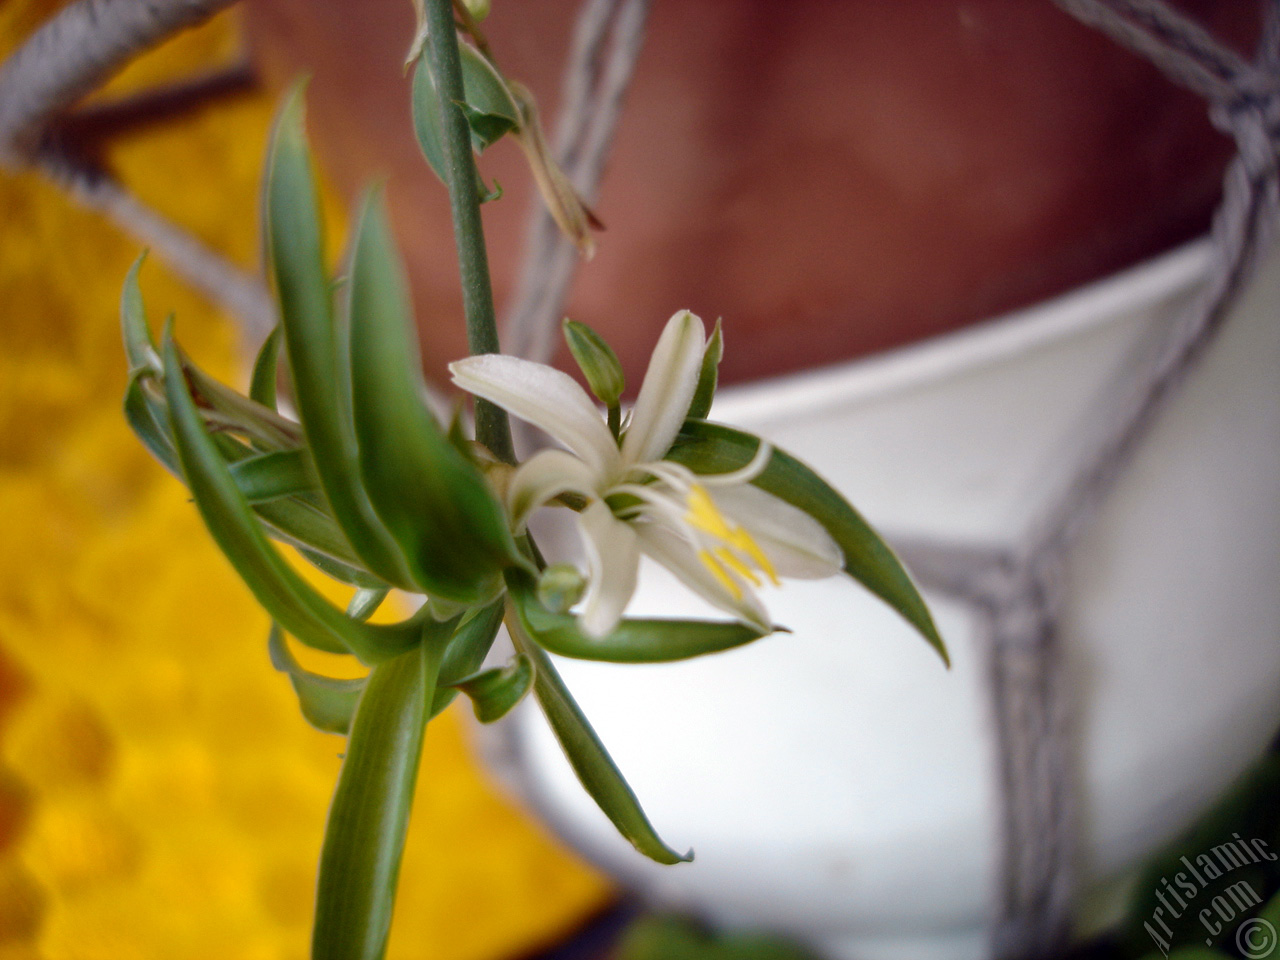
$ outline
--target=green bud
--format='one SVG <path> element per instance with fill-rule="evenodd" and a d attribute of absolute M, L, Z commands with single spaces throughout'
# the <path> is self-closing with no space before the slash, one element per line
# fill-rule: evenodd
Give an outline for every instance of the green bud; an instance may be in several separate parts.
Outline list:
<path fill-rule="evenodd" d="M 718 381 L 718 367 L 723 355 L 723 340 L 721 320 L 717 319 L 713 333 L 705 348 L 699 378 L 687 417 L 698 419 L 705 419 L 710 411 Z"/>
<path fill-rule="evenodd" d="M 585 376 L 592 392 L 610 408 L 617 405 L 625 387 L 624 375 L 616 354 L 594 330 L 582 323 L 566 319 L 563 324 L 563 333 L 567 344 L 575 360 Z"/>
<path fill-rule="evenodd" d="M 482 22 L 488 17 L 491 9 L 491 0 L 462 0 L 462 4 L 470 15 L 477 23 Z"/>
<path fill-rule="evenodd" d="M 578 569 L 571 564 L 562 563 L 549 566 L 539 577 L 537 592 L 539 601 L 546 609 L 556 613 L 566 613 L 581 599 L 586 587 L 586 580 Z"/>

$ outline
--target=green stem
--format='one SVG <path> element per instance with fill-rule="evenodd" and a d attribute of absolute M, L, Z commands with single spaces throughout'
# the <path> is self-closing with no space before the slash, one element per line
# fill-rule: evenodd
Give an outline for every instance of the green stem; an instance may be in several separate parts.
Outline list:
<path fill-rule="evenodd" d="M 464 96 L 456 32 L 451 0 L 426 0 L 429 55 L 440 103 L 444 158 L 459 262 L 469 347 L 472 355 L 499 352 L 496 319 L 478 196 L 476 190 L 477 176 L 472 151 L 469 127 L 463 113 L 456 105 Z M 514 454 L 506 411 L 484 400 L 476 399 L 476 438 L 502 460 L 513 464 Z"/>

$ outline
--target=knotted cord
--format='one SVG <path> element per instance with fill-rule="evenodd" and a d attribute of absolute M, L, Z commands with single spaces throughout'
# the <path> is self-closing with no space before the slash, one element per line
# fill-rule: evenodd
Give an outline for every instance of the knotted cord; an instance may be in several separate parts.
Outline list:
<path fill-rule="evenodd" d="M 556 156 L 575 188 L 588 204 L 594 204 L 624 98 L 638 58 L 651 0 L 586 0 L 578 21 L 562 84 L 562 106 L 555 142 Z M 555 349 L 557 328 L 580 257 L 571 242 L 561 234 L 549 213 L 539 202 L 533 211 L 526 237 L 525 253 L 515 296 L 504 318 L 502 335 L 503 351 L 541 362 L 549 361 Z"/>

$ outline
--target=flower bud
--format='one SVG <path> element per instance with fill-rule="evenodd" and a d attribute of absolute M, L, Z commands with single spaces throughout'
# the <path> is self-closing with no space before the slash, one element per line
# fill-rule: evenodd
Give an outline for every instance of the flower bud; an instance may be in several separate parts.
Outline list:
<path fill-rule="evenodd" d="M 468 13 L 477 23 L 482 22 L 488 17 L 491 9 L 491 0 L 462 0 L 462 4 L 466 9 Z"/>
<path fill-rule="evenodd" d="M 580 600 L 585 591 L 586 581 L 581 572 L 572 564 L 558 563 L 550 566 L 540 575 L 537 588 L 538 598 L 544 607 L 555 613 L 566 613 Z"/>
<path fill-rule="evenodd" d="M 563 334 L 571 353 L 586 378 L 591 391 L 607 406 L 612 407 L 617 405 L 625 386 L 623 371 L 615 353 L 597 333 L 586 325 L 576 321 L 566 319 L 563 324 Z"/>

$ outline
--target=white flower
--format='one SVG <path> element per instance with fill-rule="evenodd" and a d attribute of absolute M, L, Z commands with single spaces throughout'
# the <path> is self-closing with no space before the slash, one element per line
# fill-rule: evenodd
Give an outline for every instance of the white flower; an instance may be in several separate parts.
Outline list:
<path fill-rule="evenodd" d="M 842 570 L 842 552 L 822 526 L 809 515 L 748 483 L 764 469 L 773 451 L 763 440 L 753 461 L 739 471 L 699 476 L 681 464 L 663 459 L 680 430 L 698 383 L 706 334 L 700 318 L 683 310 L 668 321 L 653 354 L 629 422 L 618 443 L 588 393 L 571 376 L 544 365 L 497 353 L 472 357 L 450 364 L 454 383 L 540 428 L 568 448 L 542 450 L 517 468 L 507 487 L 507 504 L 513 526 L 519 533 L 534 510 L 565 493 L 587 501 L 577 520 L 587 554 L 589 582 L 580 619 L 587 634 L 602 637 L 615 627 L 635 590 L 640 555 L 649 554 L 709 602 L 767 633 L 773 627 L 754 589 L 779 577 L 824 578 Z"/>

